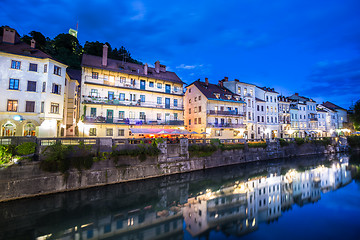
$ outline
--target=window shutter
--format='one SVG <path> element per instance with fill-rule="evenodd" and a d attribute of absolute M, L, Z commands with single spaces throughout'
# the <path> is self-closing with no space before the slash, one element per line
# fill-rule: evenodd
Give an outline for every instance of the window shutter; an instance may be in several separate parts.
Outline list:
<path fill-rule="evenodd" d="M 62 95 L 61 94 L 61 85 L 59 85 L 58 88 L 58 94 Z"/>
<path fill-rule="evenodd" d="M 56 92 L 55 91 L 55 84 L 53 82 L 52 87 L 52 93 Z"/>

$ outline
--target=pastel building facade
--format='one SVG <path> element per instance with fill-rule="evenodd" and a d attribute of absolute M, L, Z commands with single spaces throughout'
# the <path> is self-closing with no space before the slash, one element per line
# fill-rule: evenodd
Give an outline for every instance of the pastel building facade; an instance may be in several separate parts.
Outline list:
<path fill-rule="evenodd" d="M 140 137 L 150 133 L 156 133 L 168 129 L 183 129 L 184 124 L 183 105 L 183 83 L 179 77 L 173 72 L 167 71 L 166 66 L 161 65 L 159 61 L 155 62 L 155 68 L 150 67 L 146 64 L 144 65 L 125 62 L 107 58 L 108 47 L 104 44 L 103 55 L 102 57 L 83 54 L 82 63 L 81 92 L 82 90 L 80 111 L 81 119 L 79 126 L 79 136 L 119 137 L 121 138 L 136 137 Z"/>
<path fill-rule="evenodd" d="M 244 123 L 245 113 L 245 103 L 238 94 L 235 94 L 223 86 L 221 81 L 218 85 L 209 83 L 208 79 L 206 77 L 205 82 L 196 81 L 187 86 L 187 90 L 184 97 L 185 115 L 185 127 L 190 132 L 195 132 L 203 136 L 200 137 L 225 139 L 236 138 L 243 138 L 246 126 Z"/>
<path fill-rule="evenodd" d="M 66 68 L 67 66 L 39 50 L 35 48 L 36 43 L 33 39 L 30 46 L 22 41 L 18 33 L 13 29 L 5 26 L 0 44 L 0 70 L 1 74 L 0 85 L 0 94 L 3 99 L 0 103 L 0 136 L 27 136 L 50 137 L 60 136 L 64 113 L 64 100 Z"/>
<path fill-rule="evenodd" d="M 290 137 L 291 133 L 290 114 L 290 100 L 287 98 L 283 96 L 278 96 L 278 100 L 279 124 L 279 133 L 280 131 L 279 137 L 282 138 L 286 138 Z"/>

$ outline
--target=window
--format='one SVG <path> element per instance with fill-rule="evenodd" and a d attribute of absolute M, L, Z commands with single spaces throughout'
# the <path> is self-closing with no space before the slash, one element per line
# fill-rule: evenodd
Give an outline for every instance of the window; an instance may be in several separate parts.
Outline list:
<path fill-rule="evenodd" d="M 191 88 L 189 88 L 189 93 L 191 93 Z"/>
<path fill-rule="evenodd" d="M 216 130 L 215 132 L 215 136 L 221 136 L 221 131 L 220 130 Z"/>
<path fill-rule="evenodd" d="M 189 119 L 189 125 L 191 125 L 191 119 Z"/>
<path fill-rule="evenodd" d="M 201 118 L 198 118 L 198 124 L 201 124 Z"/>
<path fill-rule="evenodd" d="M 272 96 L 270 96 L 270 102 L 272 102 Z"/>
<path fill-rule="evenodd" d="M 30 63 L 29 66 L 29 71 L 32 71 L 37 72 L 37 66 L 39 65 L 32 63 Z"/>
<path fill-rule="evenodd" d="M 178 100 L 176 99 L 174 99 L 174 107 L 177 107 L 178 105 Z"/>
<path fill-rule="evenodd" d="M 42 92 L 46 92 L 46 82 L 43 82 L 42 87 Z"/>
<path fill-rule="evenodd" d="M 43 113 L 44 113 L 44 101 L 42 101 L 41 104 L 41 108 L 40 112 Z"/>
<path fill-rule="evenodd" d="M 26 101 L 26 107 L 25 112 L 36 112 L 34 111 L 35 109 L 35 101 Z"/>
<path fill-rule="evenodd" d="M 97 97 L 98 95 L 98 90 L 96 89 L 91 89 L 90 96 L 93 97 Z"/>
<path fill-rule="evenodd" d="M 195 103 L 197 101 L 197 97 L 195 97 L 194 100 Z"/>
<path fill-rule="evenodd" d="M 174 92 L 178 92 L 178 87 L 176 86 L 174 86 Z"/>
<path fill-rule="evenodd" d="M 44 64 L 44 73 L 47 73 L 47 64 Z"/>
<path fill-rule="evenodd" d="M 119 100 L 121 101 L 125 101 L 125 93 L 120 93 L 119 96 Z"/>
<path fill-rule="evenodd" d="M 161 97 L 157 97 L 157 104 L 162 104 L 162 98 Z"/>
<path fill-rule="evenodd" d="M 262 116 L 262 122 L 264 122 L 264 116 Z"/>
<path fill-rule="evenodd" d="M 191 108 L 189 108 L 189 114 L 191 114 Z"/>
<path fill-rule="evenodd" d="M 9 82 L 9 89 L 15 90 L 19 90 L 19 79 L 10 79 Z"/>
<path fill-rule="evenodd" d="M 59 94 L 60 96 L 61 92 L 61 85 L 53 83 L 52 89 L 52 93 L 57 94 Z"/>
<path fill-rule="evenodd" d="M 54 65 L 54 74 L 60 76 L 61 76 L 61 67 Z"/>
<path fill-rule="evenodd" d="M 197 124 L 197 118 L 194 118 L 194 124 Z"/>
<path fill-rule="evenodd" d="M 154 87 L 154 82 L 149 82 L 149 87 Z"/>
<path fill-rule="evenodd" d="M 129 118 L 131 119 L 135 119 L 135 113 L 133 111 L 129 111 Z"/>
<path fill-rule="evenodd" d="M 125 134 L 123 133 L 125 133 L 124 129 L 118 129 L 118 136 L 124 136 Z"/>
<path fill-rule="evenodd" d="M 201 112 L 201 106 L 198 107 L 198 112 Z"/>
<path fill-rule="evenodd" d="M 191 99 L 189 99 L 189 105 L 191 103 Z"/>
<path fill-rule="evenodd" d="M 8 100 L 7 109 L 7 111 L 17 112 L 18 101 L 16 100 Z"/>
<path fill-rule="evenodd" d="M 18 61 L 12 60 L 11 64 L 11 68 L 14 69 L 20 69 L 21 63 L 22 62 Z"/>
<path fill-rule="evenodd" d="M 261 111 L 264 111 L 264 106 L 261 106 Z"/>
<path fill-rule="evenodd" d="M 201 94 L 198 98 L 199 102 L 201 99 Z"/>
<path fill-rule="evenodd" d="M 113 136 L 113 128 L 107 128 L 106 131 L 106 136 Z"/>
<path fill-rule="evenodd" d="M 124 119 L 125 117 L 125 112 L 123 111 L 119 111 L 119 119 Z"/>
<path fill-rule="evenodd" d="M 257 116 L 257 121 L 260 122 L 260 116 Z"/>
<path fill-rule="evenodd" d="M 178 113 L 174 113 L 174 120 L 178 120 Z"/>
<path fill-rule="evenodd" d="M 194 113 L 197 113 L 197 107 L 194 107 Z"/>
<path fill-rule="evenodd" d="M 157 83 L 157 88 L 160 89 L 162 88 L 162 83 Z"/>
<path fill-rule="evenodd" d="M 90 115 L 90 117 L 96 117 L 96 108 L 91 108 Z"/>
<path fill-rule="evenodd" d="M 136 94 L 130 94 L 130 101 L 136 101 Z"/>
<path fill-rule="evenodd" d="M 140 95 L 140 100 L 141 102 L 145 102 L 145 95 Z"/>
<path fill-rule="evenodd" d="M 98 72 L 92 72 L 92 79 L 98 79 Z"/>
<path fill-rule="evenodd" d="M 114 98 L 114 92 L 110 91 L 108 91 L 108 100 L 113 100 Z"/>
<path fill-rule="evenodd" d="M 36 92 L 36 81 L 28 81 L 27 90 L 28 91 Z"/>
<path fill-rule="evenodd" d="M 140 112 L 139 114 L 139 118 L 143 120 L 147 119 L 146 118 L 145 112 Z"/>
<path fill-rule="evenodd" d="M 59 114 L 59 104 L 57 103 L 51 103 L 51 106 L 50 113 Z"/>
<path fill-rule="evenodd" d="M 90 128 L 89 131 L 89 136 L 96 136 L 96 128 Z"/>
<path fill-rule="evenodd" d="M 157 113 L 157 120 L 161 120 L 161 113 Z"/>
<path fill-rule="evenodd" d="M 267 117 L 267 121 L 269 124 L 269 117 Z"/>

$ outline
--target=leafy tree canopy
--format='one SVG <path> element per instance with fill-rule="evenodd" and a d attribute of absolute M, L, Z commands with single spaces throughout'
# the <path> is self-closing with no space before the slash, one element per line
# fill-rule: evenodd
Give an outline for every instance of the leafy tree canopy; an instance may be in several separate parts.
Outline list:
<path fill-rule="evenodd" d="M 97 42 L 92 42 L 86 41 L 84 47 L 80 44 L 77 38 L 69 34 L 62 33 L 58 35 L 53 39 L 46 37 L 41 33 L 36 31 L 32 31 L 27 35 L 22 36 L 21 40 L 29 44 L 32 38 L 36 41 L 36 48 L 41 50 L 63 63 L 69 66 L 70 68 L 81 69 L 81 62 L 82 54 L 88 54 L 98 56 L 102 56 L 103 48 L 104 43 Z M 105 42 L 109 46 L 108 53 L 108 57 L 113 59 L 120 60 L 133 63 L 142 64 L 141 62 L 136 60 L 132 58 L 130 53 L 122 45 L 119 49 L 115 48 L 113 50 L 109 42 Z"/>
<path fill-rule="evenodd" d="M 358 100 L 354 106 L 353 113 L 350 117 L 350 118 L 353 123 L 354 128 L 356 131 L 360 131 L 360 100 Z"/>

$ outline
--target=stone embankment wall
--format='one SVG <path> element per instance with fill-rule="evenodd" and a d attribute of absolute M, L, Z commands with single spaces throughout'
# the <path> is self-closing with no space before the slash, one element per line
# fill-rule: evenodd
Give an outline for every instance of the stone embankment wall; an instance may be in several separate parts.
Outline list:
<path fill-rule="evenodd" d="M 39 162 L 30 162 L 11 166 L 5 169 L 0 169 L 0 201 L 6 201 L 10 200 L 54 193 L 88 188 L 98 186 L 117 183 L 144 179 L 217 167 L 250 162 L 309 155 L 335 152 L 339 150 L 336 145 L 330 145 L 326 147 L 322 145 L 306 143 L 299 145 L 291 143 L 287 146 L 281 147 L 279 142 L 268 143 L 267 148 L 249 148 L 246 144 L 244 149 L 223 151 L 218 150 L 208 157 L 197 157 L 189 156 L 187 140 L 181 139 L 180 144 L 169 145 L 165 142 L 158 145 L 162 153 L 156 157 L 149 157 L 144 161 L 141 162 L 137 157 L 119 156 L 116 164 L 112 159 L 95 162 L 91 170 L 72 170 L 65 174 L 44 172 L 39 167 Z"/>

